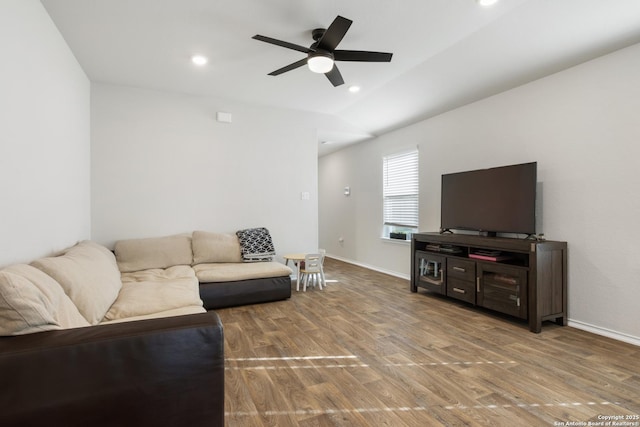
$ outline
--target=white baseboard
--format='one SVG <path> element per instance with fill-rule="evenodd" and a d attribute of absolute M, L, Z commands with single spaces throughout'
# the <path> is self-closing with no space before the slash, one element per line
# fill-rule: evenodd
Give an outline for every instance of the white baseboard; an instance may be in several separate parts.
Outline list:
<path fill-rule="evenodd" d="M 344 258 L 330 254 L 326 254 L 327 257 L 355 265 L 375 271 L 386 274 L 406 280 L 410 280 L 410 276 L 408 275 L 389 270 L 382 269 L 378 267 L 362 263 L 352 260 Z"/>
<path fill-rule="evenodd" d="M 640 338 L 605 328 L 593 325 L 583 322 L 570 319 L 568 321 L 568 326 L 587 331 L 599 335 L 607 337 L 634 345 L 640 346 Z M 378 267 L 355 261 L 330 254 L 325 255 L 334 259 L 386 274 L 406 280 L 410 280 L 409 275 L 404 274 L 393 271 L 382 269 Z"/>
<path fill-rule="evenodd" d="M 595 334 L 600 335 L 620 341 L 628 343 L 633 345 L 640 346 L 640 338 L 605 328 L 593 325 L 583 322 L 570 319 L 568 321 L 568 326 L 587 331 Z"/>

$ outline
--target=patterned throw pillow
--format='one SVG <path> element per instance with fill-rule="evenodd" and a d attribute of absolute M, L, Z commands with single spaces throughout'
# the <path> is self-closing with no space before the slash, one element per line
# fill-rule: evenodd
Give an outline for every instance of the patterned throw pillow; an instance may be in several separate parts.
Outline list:
<path fill-rule="evenodd" d="M 275 249 L 268 229 L 262 227 L 260 228 L 251 228 L 237 231 L 236 234 L 240 242 L 242 258 L 244 262 L 271 261 L 275 255 Z"/>

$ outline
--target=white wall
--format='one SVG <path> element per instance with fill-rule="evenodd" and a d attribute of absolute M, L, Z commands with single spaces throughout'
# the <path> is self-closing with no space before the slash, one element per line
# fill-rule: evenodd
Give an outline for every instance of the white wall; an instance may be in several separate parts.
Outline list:
<path fill-rule="evenodd" d="M 24 262 L 75 244 L 79 240 L 90 238 L 90 86 L 87 78 L 40 2 L 36 0 L 3 0 L 0 4 L 0 190 L 2 201 L 0 208 L 0 266 L 16 262 Z"/>
<path fill-rule="evenodd" d="M 319 223 L 320 245 L 332 256 L 396 275 L 408 278 L 410 267 L 410 246 L 408 242 L 400 242 L 381 238 L 383 218 L 382 207 L 382 156 L 417 147 L 417 142 L 410 139 L 394 138 L 386 142 L 384 137 L 380 137 L 320 158 L 319 163 Z M 350 196 L 343 195 L 345 186 L 350 186 Z M 422 151 L 420 155 L 422 162 Z"/>
<path fill-rule="evenodd" d="M 640 343 L 640 253 L 638 219 L 640 215 L 640 172 L 638 168 L 640 155 L 640 44 L 630 47 L 501 94 L 449 112 L 322 158 L 319 165 L 320 243 L 330 254 L 409 277 L 410 247 L 382 242 L 379 238 L 381 227 L 381 156 L 418 143 L 420 151 L 420 230 L 435 231 L 439 228 L 440 175 L 444 173 L 533 161 L 538 161 L 538 178 L 541 188 L 538 230 L 549 239 L 567 241 L 569 245 L 569 317 L 572 325 Z M 353 197 L 340 196 L 340 188 L 351 184 Z M 338 234 L 345 237 L 344 246 L 337 243 Z"/>
<path fill-rule="evenodd" d="M 300 113 L 234 104 L 209 98 L 173 94 L 101 84 L 92 84 L 92 235 L 94 239 L 109 246 L 117 239 L 160 236 L 197 230 L 232 232 L 243 228 L 265 226 L 270 230 L 278 254 L 311 250 L 318 246 L 317 203 L 317 116 Z M 232 123 L 216 122 L 217 111 L 232 113 Z M 302 200 L 301 192 L 309 192 L 309 200 Z"/>

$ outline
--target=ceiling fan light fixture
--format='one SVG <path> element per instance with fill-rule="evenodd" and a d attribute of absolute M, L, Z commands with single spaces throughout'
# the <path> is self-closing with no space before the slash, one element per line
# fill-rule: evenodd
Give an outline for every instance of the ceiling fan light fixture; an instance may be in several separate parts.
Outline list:
<path fill-rule="evenodd" d="M 327 73 L 333 69 L 334 63 L 333 56 L 328 52 L 313 52 L 309 54 L 307 62 L 308 68 L 313 72 L 322 74 Z"/>

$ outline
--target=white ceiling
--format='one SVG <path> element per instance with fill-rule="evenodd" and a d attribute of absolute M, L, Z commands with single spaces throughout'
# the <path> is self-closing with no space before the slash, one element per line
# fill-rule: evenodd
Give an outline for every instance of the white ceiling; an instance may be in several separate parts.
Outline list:
<path fill-rule="evenodd" d="M 640 41 L 640 0 L 503 0 L 489 8 L 482 8 L 473 0 L 128 0 L 41 0 L 91 81 L 214 97 L 235 102 L 324 113 L 338 118 L 342 126 L 318 129 L 319 155 L 324 154 L 365 139 L 497 93 Z M 385 51 L 394 53 L 391 63 L 338 62 L 345 84 L 334 88 L 324 76 L 312 73 L 305 66 L 273 78 L 268 73 L 305 57 L 302 53 L 251 39 L 252 35 L 259 34 L 305 46 L 312 44 L 310 30 L 328 26 L 338 14 L 354 21 L 338 49 Z M 190 57 L 197 53 L 207 56 L 210 62 L 200 69 L 191 64 Z M 359 85 L 363 89 L 355 95 L 346 89 L 351 85 Z M 329 138 L 337 144 L 320 144 Z"/>

